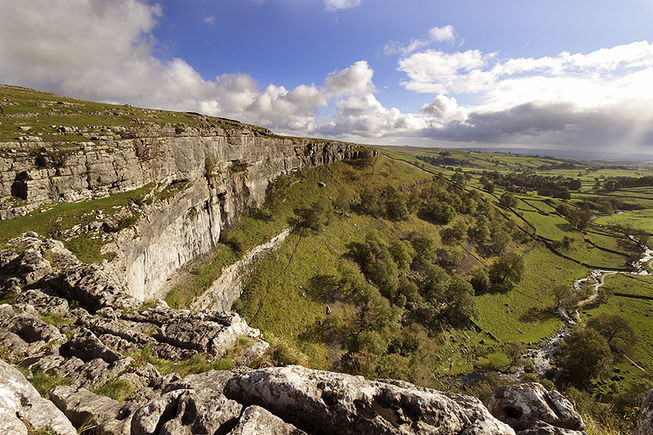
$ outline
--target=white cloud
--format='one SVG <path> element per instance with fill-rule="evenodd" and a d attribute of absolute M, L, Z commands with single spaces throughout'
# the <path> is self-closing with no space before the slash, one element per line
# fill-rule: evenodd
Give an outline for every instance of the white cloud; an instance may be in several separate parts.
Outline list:
<path fill-rule="evenodd" d="M 373 91 L 374 87 L 372 79 L 374 73 L 366 61 L 358 61 L 349 67 L 342 70 L 329 73 L 325 79 L 326 93 L 330 96 L 334 96 L 350 94 L 365 94 Z"/>
<path fill-rule="evenodd" d="M 214 25 L 215 25 L 216 20 L 215 16 L 208 16 L 204 18 L 203 21 L 205 24 Z"/>
<path fill-rule="evenodd" d="M 353 8 L 358 6 L 361 4 L 361 0 L 325 0 L 325 11 L 334 11 Z"/>
<path fill-rule="evenodd" d="M 443 42 L 451 42 L 455 40 L 456 36 L 454 27 L 450 25 L 448 25 L 441 27 L 434 27 L 429 30 L 427 35 L 425 35 L 421 38 L 411 40 L 407 45 L 396 41 L 390 41 L 384 46 L 383 53 L 387 55 L 391 55 L 398 54 L 402 56 L 406 56 L 417 50 L 428 46 L 434 43 Z"/>
<path fill-rule="evenodd" d="M 434 27 L 429 30 L 429 34 L 432 40 L 440 42 L 443 41 L 452 41 L 456 39 L 454 27 L 450 25 L 447 25 L 442 27 Z"/>

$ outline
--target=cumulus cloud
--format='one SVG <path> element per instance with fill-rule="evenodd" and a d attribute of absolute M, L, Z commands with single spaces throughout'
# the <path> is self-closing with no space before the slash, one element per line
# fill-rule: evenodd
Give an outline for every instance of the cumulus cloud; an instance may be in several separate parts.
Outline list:
<path fill-rule="evenodd" d="M 433 41 L 453 41 L 455 38 L 455 34 L 454 27 L 450 25 L 448 25 L 441 27 L 434 27 L 429 30 L 429 35 Z"/>
<path fill-rule="evenodd" d="M 206 80 L 188 63 L 178 57 L 164 62 L 153 55 L 155 41 L 151 33 L 162 14 L 161 7 L 144 1 L 124 0 L 61 0 L 54 9 L 49 0 L 22 2 L 0 0 L 0 77 L 0 82 L 23 85 L 87 99 L 179 110 L 190 110 L 262 124 L 280 131 L 313 131 L 318 108 L 327 104 L 326 91 L 313 85 L 300 85 L 293 89 L 271 84 L 264 89 L 248 74 L 223 74 L 212 80 Z M 371 69 L 363 62 L 328 76 L 329 93 L 339 95 L 371 89 Z M 211 16 L 203 20 L 209 24 L 214 22 Z"/>
<path fill-rule="evenodd" d="M 406 44 L 396 41 L 389 41 L 384 47 L 383 52 L 387 55 L 393 55 L 398 54 L 403 56 L 407 56 L 417 50 L 438 42 L 450 42 L 455 40 L 456 36 L 454 27 L 450 25 L 448 25 L 441 27 L 434 27 L 429 30 L 428 33 L 421 38 L 413 39 L 408 43 Z"/>
<path fill-rule="evenodd" d="M 422 112 L 438 121 L 418 134 L 431 138 L 452 141 L 475 141 L 495 143 L 554 145 L 565 145 L 578 148 L 613 149 L 620 152 L 648 149 L 653 145 L 653 52 L 653 44 L 643 41 L 598 50 L 585 54 L 564 52 L 552 57 L 499 59 L 495 54 L 484 54 L 476 50 L 451 53 L 427 50 L 400 59 L 398 69 L 406 73 L 407 79 L 402 82 L 406 88 L 418 92 L 439 94 L 434 101 L 422 107 Z M 471 94 L 476 104 L 457 111 L 457 106 L 447 94 Z M 456 113 L 447 119 L 447 113 Z"/>
<path fill-rule="evenodd" d="M 342 70 L 336 71 L 329 73 L 325 79 L 326 93 L 330 96 L 334 96 L 346 94 L 365 94 L 374 90 L 374 86 L 372 81 L 373 71 L 366 61 L 358 61 L 351 66 Z"/>
<path fill-rule="evenodd" d="M 162 15 L 161 7 L 144 0 L 60 0 L 53 9 L 50 0 L 0 1 L 0 82 L 28 86 L 86 99 L 198 112 L 238 119 L 268 127 L 278 132 L 302 135 L 323 135 L 352 140 L 371 138 L 377 143 L 406 143 L 477 142 L 542 146 L 551 145 L 636 151 L 653 150 L 653 46 L 646 40 L 585 53 L 568 53 L 536 58 L 501 58 L 496 54 L 477 50 L 445 51 L 428 45 L 457 39 L 452 26 L 431 29 L 427 36 L 395 49 L 401 54 L 397 68 L 405 74 L 402 86 L 423 96 L 420 109 L 408 114 L 381 102 L 374 84 L 374 69 L 364 60 L 325 75 L 323 83 L 301 84 L 291 89 L 275 83 L 262 85 L 249 74 L 229 73 L 206 79 L 182 58 L 163 60 L 154 55 L 156 43 L 152 33 Z M 330 105 L 334 115 L 320 116 L 320 109 Z M 340 1 L 337 5 L 360 3 Z"/>
<path fill-rule="evenodd" d="M 330 12 L 340 10 L 353 8 L 358 6 L 361 4 L 361 0 L 325 0 L 325 10 Z"/>
<path fill-rule="evenodd" d="M 204 18 L 203 21 L 205 24 L 214 25 L 215 25 L 215 16 L 208 16 Z"/>

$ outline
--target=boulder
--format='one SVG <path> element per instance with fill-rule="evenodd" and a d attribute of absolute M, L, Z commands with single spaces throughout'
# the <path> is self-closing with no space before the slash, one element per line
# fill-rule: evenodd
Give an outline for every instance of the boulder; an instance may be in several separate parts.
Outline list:
<path fill-rule="evenodd" d="M 513 429 L 493 417 L 478 399 L 456 394 L 448 394 L 406 383 L 395 384 L 378 381 L 369 381 L 357 376 L 308 369 L 300 366 L 253 370 L 230 379 L 225 386 L 225 395 L 245 405 L 257 405 L 265 408 L 284 420 L 309 433 L 374 434 L 426 433 L 439 434 L 461 433 L 478 434 L 514 434 Z"/>
<path fill-rule="evenodd" d="M 540 383 L 526 383 L 516 385 L 502 386 L 495 389 L 488 405 L 488 409 L 495 417 L 511 426 L 517 431 L 532 430 L 541 422 L 547 423 L 554 427 L 576 431 L 582 431 L 585 427 L 584 422 L 569 400 L 556 391 L 547 391 Z"/>
<path fill-rule="evenodd" d="M 41 397 L 39 393 L 19 371 L 10 365 L 0 360 L 0 432 L 4 434 L 28 434 L 28 424 L 30 429 L 50 429 L 61 435 L 73 435 L 77 433 L 75 428 L 62 412 L 51 402 Z"/>

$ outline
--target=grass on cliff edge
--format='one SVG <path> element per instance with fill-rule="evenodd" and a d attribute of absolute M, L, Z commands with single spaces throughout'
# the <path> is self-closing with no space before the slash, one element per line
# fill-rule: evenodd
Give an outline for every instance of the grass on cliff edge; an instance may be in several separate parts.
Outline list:
<path fill-rule="evenodd" d="M 0 85 L 0 99 L 3 105 L 4 115 L 0 113 L 0 142 L 11 142 L 22 136 L 37 136 L 47 142 L 89 141 L 89 139 L 81 135 L 81 131 L 91 126 L 91 130 L 101 134 L 97 128 L 118 126 L 140 131 L 143 123 L 197 126 L 215 126 L 227 129 L 249 127 L 261 134 L 270 135 L 269 131 L 263 128 L 223 118 L 205 116 L 191 113 L 139 108 L 128 105 L 118 105 L 79 100 L 54 94 L 16 86 Z M 80 131 L 65 134 L 57 132 L 52 126 L 77 127 Z M 31 127 L 27 132 L 18 127 Z"/>
<path fill-rule="evenodd" d="M 107 217 L 134 202 L 142 201 L 146 194 L 152 190 L 153 185 L 149 184 L 138 189 L 104 198 L 78 202 L 64 202 L 45 205 L 23 217 L 0 221 L 0 244 L 4 244 L 12 238 L 17 237 L 28 231 L 33 231 L 44 237 L 60 239 L 60 231 L 70 229 L 77 225 L 84 226 L 97 219 L 98 212 L 102 212 Z M 67 248 L 71 250 L 80 260 L 86 263 L 100 262 L 110 254 L 99 254 L 104 241 L 98 235 L 92 236 L 83 233 L 78 237 L 64 242 Z"/>
<path fill-rule="evenodd" d="M 294 212 L 296 208 L 308 207 L 318 198 L 336 198 L 340 195 L 353 195 L 360 181 L 365 180 L 365 185 L 379 187 L 388 185 L 399 186 L 419 183 L 431 179 L 430 175 L 405 164 L 381 156 L 376 158 L 372 167 L 358 165 L 358 162 L 337 162 L 331 165 L 307 168 L 295 173 L 277 179 L 264 205 L 256 212 L 243 218 L 237 228 L 226 233 L 212 255 L 191 270 L 192 279 L 182 283 L 171 290 L 165 300 L 172 308 L 187 308 L 195 299 L 205 292 L 220 275 L 223 268 L 235 262 L 248 250 L 269 240 L 290 225 L 289 220 L 295 216 Z M 323 188 L 317 183 L 324 183 Z"/>

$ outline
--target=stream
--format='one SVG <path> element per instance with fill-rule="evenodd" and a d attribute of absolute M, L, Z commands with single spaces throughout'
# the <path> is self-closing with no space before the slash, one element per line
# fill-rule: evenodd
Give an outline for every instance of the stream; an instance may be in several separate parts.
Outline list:
<path fill-rule="evenodd" d="M 532 359 L 535 374 L 542 378 L 545 376 L 547 371 L 552 368 L 552 363 L 558 353 L 560 353 L 560 343 L 580 318 L 577 310 L 575 319 L 571 316 L 565 307 L 559 305 L 557 309 L 558 313 L 564 324 L 563 328 L 543 346 L 538 349 L 529 349 L 524 357 Z M 642 254 L 639 259 L 632 263 L 633 271 L 619 271 L 598 269 L 592 270 L 588 276 L 575 280 L 573 286 L 574 292 L 579 293 L 582 289 L 583 285 L 588 282 L 593 282 L 592 294 L 579 302 L 575 308 L 578 308 L 591 302 L 597 298 L 599 288 L 604 285 L 606 276 L 618 274 L 641 275 L 649 275 L 650 273 L 645 269 L 645 265 L 653 268 L 653 250 L 645 245 L 639 245 L 642 250 Z M 519 376 L 523 375 L 523 365 L 516 374 Z M 636 242 L 635 236 L 629 235 L 630 239 Z"/>

